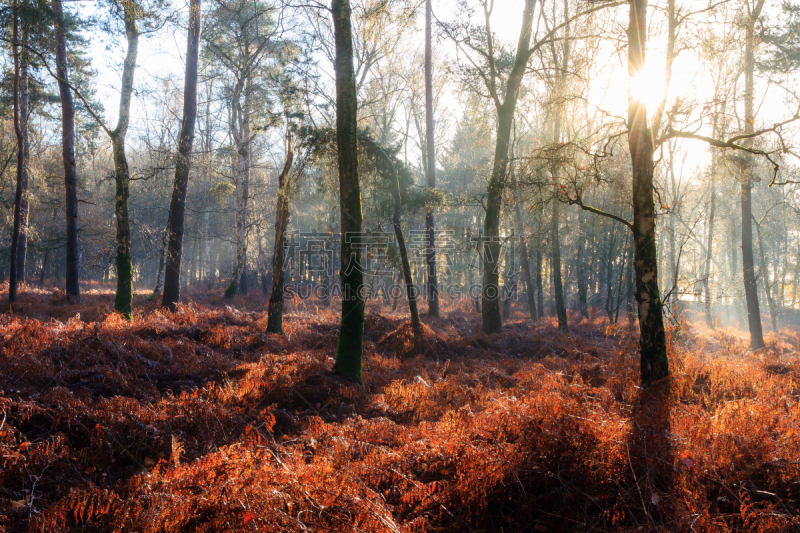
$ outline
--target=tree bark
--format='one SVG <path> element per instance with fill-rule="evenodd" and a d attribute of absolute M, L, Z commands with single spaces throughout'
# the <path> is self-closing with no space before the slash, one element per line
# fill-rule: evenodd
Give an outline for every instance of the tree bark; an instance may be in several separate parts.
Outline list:
<path fill-rule="evenodd" d="M 197 92 L 199 41 L 201 30 L 201 0 L 190 0 L 190 7 L 185 74 L 183 115 L 176 161 L 175 176 L 168 223 L 168 242 L 162 307 L 175 310 L 180 299 L 181 268 L 185 222 L 186 200 L 197 114 Z"/>
<path fill-rule="evenodd" d="M 544 301 L 542 275 L 542 252 L 538 248 L 535 253 L 536 257 L 536 283 L 537 305 L 538 318 L 545 318 Z"/>
<path fill-rule="evenodd" d="M 401 225 L 401 215 L 402 205 L 400 193 L 399 178 L 395 166 L 383 149 L 373 143 L 371 143 L 376 151 L 381 154 L 390 171 L 392 180 L 391 184 L 394 203 L 393 222 L 393 227 L 400 255 L 403 275 L 406 286 L 406 293 L 409 305 L 411 323 L 418 349 L 422 351 L 423 347 L 422 330 L 418 310 L 416 292 L 411 273 L 410 263 L 404 238 Z"/>
<path fill-rule="evenodd" d="M 568 331 L 568 326 L 562 276 L 562 269 L 560 251 L 560 238 L 559 233 L 560 215 L 559 188 L 560 182 L 558 175 L 560 167 L 557 160 L 553 160 L 551 168 L 553 182 L 555 187 L 551 223 L 551 255 L 553 275 L 554 297 L 559 331 Z M 560 69 L 556 76 L 554 95 L 557 100 L 564 98 L 565 80 L 569 65 L 570 45 L 570 28 L 567 24 L 562 45 L 562 53 Z M 558 146 L 560 142 L 563 114 L 563 106 L 559 100 L 554 104 L 553 139 L 554 146 Z M 564 19 L 568 21 L 568 1 L 564 0 Z M 554 61 L 558 59 L 554 48 Z"/>
<path fill-rule="evenodd" d="M 130 226 L 128 210 L 130 175 L 125 149 L 125 139 L 129 124 L 131 101 L 138 48 L 139 32 L 136 23 L 133 4 L 124 4 L 125 27 L 127 43 L 127 51 L 122 74 L 122 83 L 118 124 L 111 134 L 112 147 L 115 170 L 115 213 L 117 221 L 117 230 L 116 234 L 117 248 L 116 264 L 117 272 L 117 288 L 114 309 L 129 320 L 132 318 L 133 272 L 131 249 Z"/>
<path fill-rule="evenodd" d="M 164 281 L 164 275 L 166 267 L 167 254 L 167 250 L 169 243 L 169 233 L 170 229 L 169 222 L 165 228 L 161 243 L 156 275 L 156 282 L 152 294 L 148 297 L 148 301 L 152 300 L 157 296 L 162 293 Z"/>
<path fill-rule="evenodd" d="M 340 194 L 341 230 L 341 264 L 342 308 L 341 325 L 334 369 L 350 379 L 363 384 L 362 368 L 364 319 L 364 304 L 361 294 L 363 275 L 359 242 L 362 236 L 362 214 L 357 153 L 357 97 L 355 75 L 353 63 L 353 48 L 350 0 L 332 0 L 331 5 L 335 43 L 336 108 L 337 142 Z"/>
<path fill-rule="evenodd" d="M 18 0 L 14 0 L 13 7 L 13 27 L 12 50 L 14 65 L 13 100 L 14 115 L 13 119 L 17 144 L 17 159 L 14 221 L 11 241 L 9 287 L 9 302 L 15 302 L 19 277 L 19 264 L 18 259 L 21 228 L 23 193 L 24 188 L 23 181 L 27 181 L 24 156 L 22 125 L 21 127 L 20 68 L 19 23 L 18 8 Z"/>
<path fill-rule="evenodd" d="M 578 293 L 578 304 L 581 315 L 585 318 L 589 318 L 587 299 L 587 291 L 586 268 L 584 257 L 586 240 L 585 227 L 585 216 L 582 210 L 579 216 L 579 227 L 578 240 L 576 254 L 576 273 Z"/>
<path fill-rule="evenodd" d="M 554 197 L 553 202 L 551 224 L 551 255 L 553 275 L 554 295 L 559 330 L 564 332 L 568 331 L 568 327 L 566 310 L 562 280 L 559 234 L 560 212 L 560 201 Z"/>
<path fill-rule="evenodd" d="M 425 79 L 426 127 L 427 185 L 429 189 L 436 189 L 436 172 L 434 132 L 433 97 L 432 68 L 432 11 L 431 0 L 426 0 L 425 56 Z M 440 313 L 435 248 L 435 234 L 434 211 L 433 206 L 427 206 L 425 224 L 427 239 L 426 248 L 426 261 L 428 276 L 427 294 L 428 300 L 428 315 L 438 317 Z"/>
<path fill-rule="evenodd" d="M 250 147 L 251 143 L 250 121 L 252 90 L 251 81 L 248 77 L 244 91 L 244 107 L 241 119 L 232 123 L 232 130 L 239 129 L 234 136 L 237 147 L 236 192 L 237 205 L 236 222 L 236 258 L 230 282 L 224 294 L 225 298 L 232 299 L 239 291 L 241 281 L 245 270 L 247 226 L 247 207 L 249 198 L 249 185 L 251 161 Z M 235 95 L 233 105 L 238 107 L 239 97 Z M 231 113 L 239 113 L 235 108 Z"/>
<path fill-rule="evenodd" d="M 523 224 L 518 186 L 515 174 L 512 168 L 511 177 L 514 192 L 515 220 L 520 240 L 520 252 L 523 271 L 523 275 L 525 276 L 526 294 L 530 318 L 536 322 L 537 316 L 534 288 L 525 234 Z"/>
<path fill-rule="evenodd" d="M 27 280 L 27 243 L 30 207 L 29 188 L 30 145 L 28 124 L 29 120 L 29 73 L 30 53 L 27 47 L 28 39 L 28 24 L 23 20 L 22 33 L 21 37 L 22 41 L 20 52 L 20 71 L 18 91 L 19 91 L 20 127 L 22 138 L 21 148 L 22 152 L 22 170 L 20 182 L 21 188 L 20 205 L 20 220 L 17 255 L 17 281 L 24 284 Z"/>
<path fill-rule="evenodd" d="M 283 334 L 282 324 L 284 301 L 285 273 L 284 267 L 286 250 L 286 235 L 289 219 L 289 190 L 290 186 L 289 175 L 294 157 L 291 145 L 291 137 L 287 133 L 287 150 L 284 168 L 278 178 L 278 196 L 276 208 L 275 239 L 272 266 L 272 289 L 268 304 L 268 311 L 267 332 Z"/>
<path fill-rule="evenodd" d="M 769 274 L 765 252 L 761 228 L 760 224 L 756 223 L 756 227 L 759 247 L 761 267 L 761 273 L 763 280 L 763 287 L 767 301 L 770 314 L 770 319 L 773 331 L 777 332 L 778 330 L 777 317 L 778 311 L 773 297 L 769 280 Z"/>
<path fill-rule="evenodd" d="M 708 230 L 707 241 L 704 276 L 705 308 L 705 320 L 707 325 L 710 329 L 714 329 L 712 310 L 712 300 L 710 284 L 711 266 L 711 256 L 713 244 L 713 236 L 715 217 L 715 205 L 716 189 L 713 174 L 712 175 L 712 183 L 709 209 Z M 714 172 L 714 163 L 712 160 L 712 173 Z"/>
<path fill-rule="evenodd" d="M 751 348 L 755 350 L 765 347 L 757 291 L 753 247 L 752 214 L 752 184 L 754 163 L 750 155 L 744 157 L 742 165 L 741 194 L 742 226 L 742 262 L 746 303 L 749 329 L 751 338 Z M 745 80 L 744 105 L 745 133 L 753 133 L 755 116 L 753 102 L 754 94 L 755 44 L 755 26 L 765 0 L 757 0 L 753 10 L 748 13 L 745 40 L 745 53 L 744 76 Z M 751 140 L 747 139 L 742 144 L 747 147 L 751 146 Z"/>
<path fill-rule="evenodd" d="M 632 187 L 634 254 L 636 277 L 636 299 L 638 306 L 640 337 L 641 374 L 642 384 L 647 385 L 669 375 L 665 333 L 658 282 L 658 267 L 655 234 L 655 207 L 653 195 L 654 145 L 652 134 L 647 122 L 647 113 L 644 101 L 638 101 L 629 90 L 628 99 L 628 133 L 632 167 Z M 647 23 L 646 16 L 647 0 L 630 0 L 628 39 L 628 75 L 631 80 L 643 69 L 645 57 Z"/>
<path fill-rule="evenodd" d="M 484 264 L 482 298 L 482 326 L 485 333 L 498 333 L 502 331 L 499 291 L 499 266 L 500 245 L 499 234 L 503 195 L 507 177 L 511 127 L 527 63 L 532 35 L 532 25 L 535 0 L 526 0 L 515 60 L 507 81 L 504 100 L 501 104 L 498 96 L 496 103 L 498 123 L 496 137 L 496 143 L 491 178 L 488 186 L 483 245 Z M 491 32 L 487 38 L 491 41 Z"/>
<path fill-rule="evenodd" d="M 66 43 L 62 5 L 62 0 L 52 0 L 52 6 L 55 16 L 56 66 L 61 103 L 62 117 L 62 156 L 64 168 L 65 188 L 66 234 L 66 300 L 76 302 L 80 301 L 80 262 L 78 236 L 78 215 L 77 176 L 74 146 L 75 132 L 75 108 L 71 90 L 70 91 L 66 51 Z"/>

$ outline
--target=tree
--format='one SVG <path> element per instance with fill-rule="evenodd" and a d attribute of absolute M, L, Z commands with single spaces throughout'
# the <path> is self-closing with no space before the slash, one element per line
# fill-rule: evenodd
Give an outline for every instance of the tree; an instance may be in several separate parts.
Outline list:
<path fill-rule="evenodd" d="M 183 248 L 184 224 L 188 184 L 197 113 L 197 91 L 199 40 L 201 31 L 201 0 L 190 0 L 184 91 L 184 108 L 176 160 L 175 177 L 168 224 L 169 241 L 167 248 L 163 299 L 162 306 L 174 310 L 180 299 L 181 263 Z"/>
<path fill-rule="evenodd" d="M 286 249 L 286 235 L 289 219 L 289 198 L 291 186 L 290 174 L 294 156 L 291 143 L 291 134 L 287 130 L 286 141 L 286 157 L 283 169 L 278 178 L 278 198 L 276 208 L 275 239 L 272 266 L 272 289 L 268 304 L 268 311 L 267 332 L 283 334 L 283 316 L 285 273 L 284 269 Z"/>
<path fill-rule="evenodd" d="M 426 152 L 427 162 L 426 172 L 427 185 L 431 190 L 436 188 L 436 165 L 434 135 L 432 55 L 432 11 L 431 0 L 426 0 L 425 53 L 425 84 L 426 136 L 427 148 Z M 426 261 L 428 277 L 427 295 L 428 299 L 428 312 L 430 316 L 439 317 L 439 300 L 437 278 L 435 246 L 435 233 L 434 210 L 432 206 L 427 206 L 426 211 L 425 227 L 427 234 L 427 242 Z"/>
<path fill-rule="evenodd" d="M 758 299 L 753 248 L 752 203 L 752 187 L 754 167 L 752 157 L 748 154 L 741 159 L 741 178 L 742 242 L 742 260 L 745 294 L 752 349 L 759 349 L 764 347 L 763 333 Z M 755 53 L 757 36 L 755 27 L 764 4 L 764 0 L 746 1 L 747 15 L 745 24 L 744 81 L 744 126 L 745 134 L 753 134 L 755 114 L 753 104 L 754 92 Z M 746 147 L 752 147 L 752 138 L 746 138 L 742 144 Z"/>
<path fill-rule="evenodd" d="M 331 5 L 335 44 L 336 110 L 336 129 L 338 161 L 341 227 L 341 262 L 342 310 L 340 331 L 334 368 L 346 377 L 362 384 L 362 349 L 364 326 L 364 303 L 361 293 L 363 278 L 360 243 L 362 228 L 362 214 L 357 152 L 357 98 L 355 72 L 353 65 L 353 45 L 350 0 L 332 0 Z"/>
<path fill-rule="evenodd" d="M 238 292 L 246 270 L 247 240 L 249 231 L 248 208 L 250 201 L 250 185 L 253 155 L 252 150 L 255 137 L 268 126 L 259 122 L 262 116 L 269 117 L 269 112 L 264 109 L 268 104 L 264 99 L 266 93 L 263 83 L 269 79 L 266 60 L 270 57 L 275 57 L 287 47 L 276 39 L 278 29 L 270 14 L 275 10 L 270 4 L 260 1 L 253 2 L 238 0 L 234 2 L 219 2 L 210 15 L 211 20 L 204 35 L 205 49 L 213 66 L 219 69 L 223 78 L 223 97 L 227 102 L 228 130 L 235 152 L 233 167 L 236 199 L 236 258 L 230 280 L 225 292 L 225 298 L 233 298 Z"/>
<path fill-rule="evenodd" d="M 486 30 L 490 72 L 488 82 L 497 111 L 497 128 L 494 157 L 486 204 L 486 213 L 484 221 L 483 267 L 482 312 L 483 329 L 485 333 L 496 333 L 501 331 L 502 327 L 499 293 L 499 268 L 501 244 L 499 238 L 500 215 L 502 207 L 502 196 L 506 181 L 511 128 L 522 81 L 530 53 L 530 48 L 535 0 L 526 0 L 516 55 L 503 92 L 498 89 L 492 35 L 490 23 L 491 7 L 484 4 Z M 505 95 L 501 102 L 501 94 Z"/>
<path fill-rule="evenodd" d="M 118 2 L 114 0 L 110 3 L 111 19 L 108 25 L 110 30 L 117 24 L 121 25 L 126 38 L 127 48 L 122 70 L 119 111 L 117 124 L 112 130 L 98 114 L 82 93 L 71 87 L 100 128 L 108 135 L 112 145 L 112 156 L 114 165 L 115 193 L 114 212 L 116 220 L 116 274 L 117 286 L 114 305 L 114 309 L 130 321 L 132 317 L 133 280 L 133 265 L 131 249 L 131 231 L 128 204 L 130 192 L 130 172 L 125 144 L 130 121 L 130 113 L 139 40 L 142 33 L 141 24 L 148 26 L 158 21 L 158 13 L 162 7 L 159 0 L 149 6 L 130 0 Z"/>
<path fill-rule="evenodd" d="M 632 186 L 633 220 L 631 227 L 634 243 L 634 262 L 636 274 L 636 299 L 638 306 L 640 337 L 641 379 L 643 384 L 649 384 L 669 375 L 665 333 L 658 282 L 658 260 L 655 233 L 655 203 L 653 198 L 654 150 L 653 133 L 647 121 L 647 111 L 644 101 L 629 90 L 628 103 L 628 141 L 631 158 L 633 182 Z M 644 67 L 647 38 L 647 0 L 630 0 L 628 35 L 628 80 L 636 79 Z M 670 9 L 674 12 L 674 0 L 670 0 Z"/>
<path fill-rule="evenodd" d="M 22 110 L 27 108 L 27 103 L 21 102 L 20 91 L 21 68 L 20 63 L 20 45 L 18 0 L 14 0 L 13 9 L 13 30 L 12 43 L 14 66 L 13 99 L 13 113 L 14 127 L 17 144 L 17 156 L 16 187 L 14 207 L 14 218 L 10 259 L 9 296 L 9 302 L 16 302 L 17 285 L 19 278 L 19 269 L 20 239 L 22 222 L 23 202 L 27 192 L 27 177 L 24 145 L 25 141 L 21 123 L 21 115 L 27 114 Z"/>
<path fill-rule="evenodd" d="M 470 63 L 465 76 L 478 77 L 495 106 L 497 122 L 494 156 L 490 179 L 487 189 L 484 224 L 483 256 L 482 325 L 484 333 L 499 333 L 502 329 L 502 321 L 499 295 L 500 223 L 504 192 L 508 175 L 509 151 L 512 124 L 529 58 L 543 46 L 552 42 L 560 31 L 573 21 L 598 10 L 619 4 L 612 3 L 591 7 L 565 19 L 563 23 L 556 25 L 532 44 L 534 10 L 537 0 L 526 0 L 518 42 L 513 61 L 506 56 L 501 63 L 496 56 L 494 38 L 490 23 L 494 0 L 483 0 L 485 47 L 474 43 L 473 33 L 468 30 L 466 35 L 461 35 L 458 25 L 442 25 L 445 32 L 454 40 L 461 51 L 470 51 L 474 54 L 466 54 Z M 472 60 L 472 55 L 481 58 Z M 502 67 L 510 65 L 510 69 Z"/>
<path fill-rule="evenodd" d="M 75 108 L 69 83 L 66 49 L 66 42 L 63 11 L 61 0 L 52 0 L 52 7 L 55 18 L 56 64 L 59 90 L 61 99 L 62 121 L 62 155 L 64 168 L 66 220 L 66 293 L 68 298 L 76 301 L 80 300 L 80 261 L 78 245 L 78 218 L 77 173 L 75 157 Z"/>

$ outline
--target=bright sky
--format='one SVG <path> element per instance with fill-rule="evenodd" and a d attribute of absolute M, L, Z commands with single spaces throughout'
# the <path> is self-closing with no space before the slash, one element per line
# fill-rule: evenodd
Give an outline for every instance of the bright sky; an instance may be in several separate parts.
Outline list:
<path fill-rule="evenodd" d="M 160 86 L 159 80 L 172 75 L 180 88 L 183 80 L 183 55 L 185 51 L 185 30 L 170 24 L 153 36 L 143 36 L 140 42 L 135 88 L 138 91 Z M 97 74 L 98 99 L 105 105 L 107 121 L 113 124 L 117 118 L 121 64 L 125 51 L 125 39 L 114 40 L 109 48 L 109 38 L 98 32 L 92 38 L 90 52 Z M 595 73 L 598 79 L 593 84 L 589 98 L 591 103 L 621 116 L 625 116 L 627 103 L 627 73 L 625 65 L 618 60 L 603 61 L 606 69 L 601 73 Z M 690 49 L 679 54 L 675 63 L 670 94 L 670 102 L 677 96 L 689 96 L 703 100 L 711 97 L 713 87 L 698 58 Z M 643 95 L 650 109 L 654 108 L 661 97 L 664 75 L 664 38 L 654 34 L 651 38 L 645 70 L 634 90 Z M 495 0 L 492 22 L 493 29 L 502 41 L 511 46 L 515 46 L 519 33 L 524 0 Z M 759 120 L 769 123 L 790 114 L 781 98 L 765 98 L 760 104 Z M 457 0 L 434 0 L 434 12 L 439 20 L 454 20 Z M 701 143 L 693 147 L 691 160 L 687 162 L 687 171 L 692 172 L 709 161 L 706 146 Z M 134 132 L 147 113 L 153 114 L 137 97 L 132 106 Z M 78 3 L 83 13 L 92 13 L 96 7 L 94 2 Z M 186 0 L 176 0 L 176 7 L 183 16 L 188 9 Z M 624 7 L 617 7 L 618 16 L 626 20 L 628 10 Z M 424 13 L 421 9 L 418 25 L 421 40 Z M 445 53 L 452 54 L 452 47 L 443 43 Z M 482 14 L 477 12 L 475 22 L 481 23 Z M 611 44 L 607 44 L 607 54 L 612 54 Z M 684 5 L 690 6 L 694 3 L 683 1 Z"/>

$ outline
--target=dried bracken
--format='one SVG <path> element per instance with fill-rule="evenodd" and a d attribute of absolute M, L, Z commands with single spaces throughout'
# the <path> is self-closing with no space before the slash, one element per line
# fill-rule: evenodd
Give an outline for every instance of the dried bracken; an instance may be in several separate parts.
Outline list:
<path fill-rule="evenodd" d="M 22 291 L 20 305 L 0 316 L 0 444 L 4 461 L 0 477 L 0 531 L 68 532 L 367 531 L 800 531 L 800 406 L 795 381 L 800 370 L 800 333 L 791 330 L 767 338 L 767 349 L 752 353 L 737 332 L 684 325 L 668 339 L 674 379 L 643 392 L 638 386 L 635 325 L 608 326 L 606 319 L 571 316 L 571 333 L 558 332 L 555 320 L 509 322 L 500 336 L 481 334 L 478 317 L 457 306 L 443 307 L 443 319 L 425 319 L 425 353 L 415 350 L 406 319 L 371 306 L 367 313 L 365 388 L 343 381 L 330 371 L 338 330 L 336 312 L 301 301 L 287 306 L 285 336 L 266 334 L 265 301 L 251 295 L 232 306 L 220 297 L 182 305 L 175 314 L 148 307 L 138 294 L 135 309 L 143 309 L 130 324 L 111 313 L 111 295 L 86 293 L 82 306 L 73 308 L 44 292 Z"/>

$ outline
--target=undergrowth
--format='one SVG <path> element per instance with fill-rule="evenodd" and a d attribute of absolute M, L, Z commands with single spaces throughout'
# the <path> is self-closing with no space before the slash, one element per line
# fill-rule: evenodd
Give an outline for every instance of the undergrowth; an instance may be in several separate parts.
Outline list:
<path fill-rule="evenodd" d="M 100 289 L 87 292 L 80 306 L 66 305 L 57 293 L 27 289 L 14 308 L 0 307 L 0 451 L 0 532 L 422 531 L 800 531 L 799 414 L 800 333 L 788 330 L 768 337 L 768 348 L 752 353 L 738 332 L 685 324 L 670 332 L 669 349 L 673 379 L 644 392 L 638 386 L 637 336 L 631 323 L 609 326 L 605 318 L 582 319 L 571 314 L 571 333 L 560 333 L 550 318 L 533 324 L 519 311 L 500 335 L 484 336 L 477 315 L 453 304 L 440 319 L 425 318 L 425 353 L 417 355 L 412 332 L 402 315 L 370 302 L 365 337 L 365 388 L 343 381 L 331 372 L 338 331 L 338 309 L 297 300 L 288 306 L 284 336 L 266 334 L 265 300 L 256 294 L 229 302 L 220 297 L 199 297 L 170 314 L 138 294 L 133 304 L 139 311 L 130 324 L 111 312 L 112 297 Z"/>

